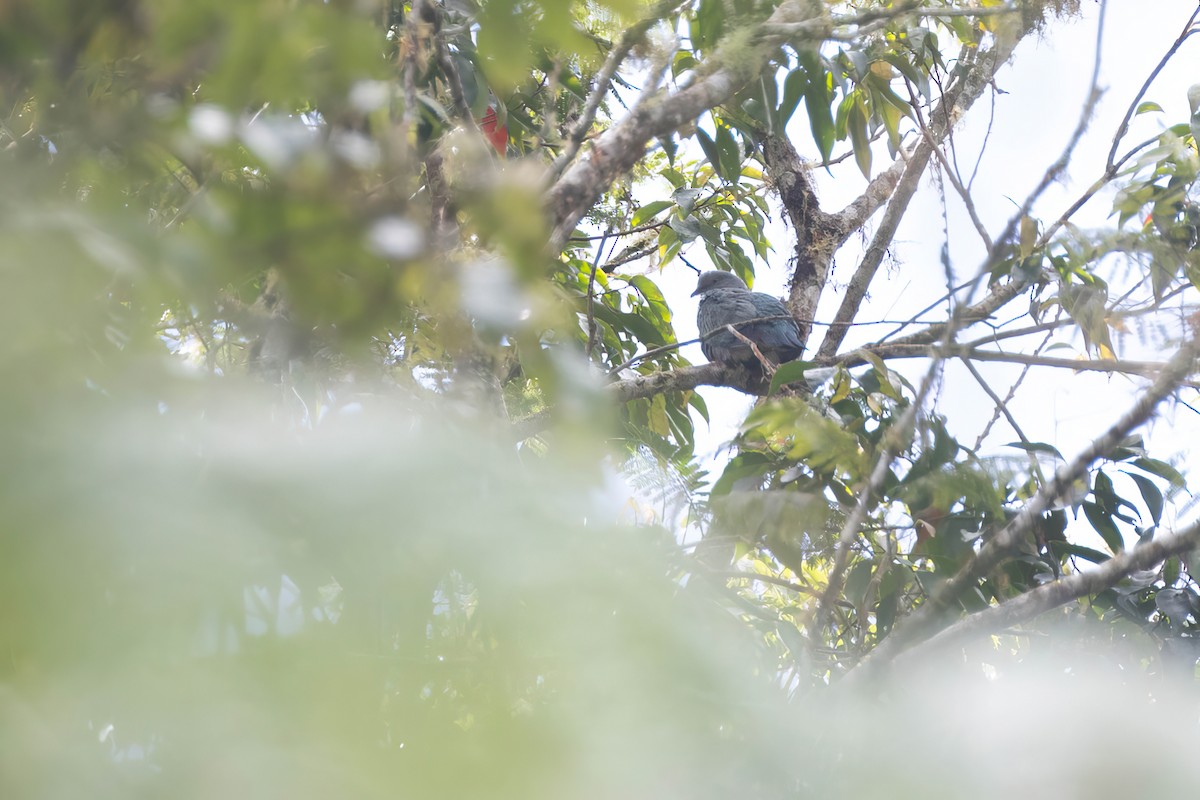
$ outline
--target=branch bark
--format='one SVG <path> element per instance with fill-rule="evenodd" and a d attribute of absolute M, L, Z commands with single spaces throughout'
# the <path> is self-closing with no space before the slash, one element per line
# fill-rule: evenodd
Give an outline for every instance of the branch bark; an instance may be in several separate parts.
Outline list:
<path fill-rule="evenodd" d="M 786 0 L 775 9 L 769 19 L 749 29 L 735 41 L 722 44 L 687 84 L 673 92 L 660 90 L 642 101 L 626 117 L 595 139 L 588 155 L 572 164 L 549 190 L 546 203 L 552 230 L 548 250 L 559 254 L 580 220 L 617 178 L 631 169 L 645 154 L 647 143 L 656 138 L 667 135 L 729 99 L 737 90 L 762 73 L 779 46 L 787 42 L 823 40 L 831 29 L 827 16 L 819 16 L 820 6 L 797 0 Z M 811 25 L 798 35 L 771 33 L 769 25 L 793 25 L 799 23 Z"/>

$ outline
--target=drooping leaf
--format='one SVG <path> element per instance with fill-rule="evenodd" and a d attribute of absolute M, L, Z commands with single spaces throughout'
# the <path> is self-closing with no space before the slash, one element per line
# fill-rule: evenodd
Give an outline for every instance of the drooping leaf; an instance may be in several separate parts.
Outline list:
<path fill-rule="evenodd" d="M 1103 510 L 1098 504 L 1091 501 L 1084 501 L 1082 505 L 1085 515 L 1095 531 L 1099 534 L 1114 554 L 1119 553 L 1124 550 L 1124 539 L 1111 515 Z"/>

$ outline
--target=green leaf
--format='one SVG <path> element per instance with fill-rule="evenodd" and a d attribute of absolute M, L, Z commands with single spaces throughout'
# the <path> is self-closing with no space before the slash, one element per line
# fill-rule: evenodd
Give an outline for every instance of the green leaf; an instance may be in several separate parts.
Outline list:
<path fill-rule="evenodd" d="M 1053 446 L 1047 443 L 1037 442 L 1030 443 L 1020 442 L 1010 442 L 1004 446 L 1013 447 L 1027 452 L 1036 453 L 1046 453 L 1051 454 L 1060 460 L 1066 460 L 1059 450 Z"/>
<path fill-rule="evenodd" d="M 723 125 L 717 128 L 716 146 L 719 154 L 718 159 L 714 166 L 719 176 L 728 182 L 736 183 L 741 171 L 742 153 L 737 141 L 728 127 Z"/>
<path fill-rule="evenodd" d="M 847 128 L 858 167 L 865 177 L 869 179 L 871 175 L 872 156 L 866 115 L 859 103 L 855 103 L 849 112 L 847 123 Z"/>
<path fill-rule="evenodd" d="M 1169 464 L 1159 460 L 1147 457 L 1143 457 L 1130 462 L 1131 465 L 1151 474 L 1164 478 L 1170 482 L 1172 490 L 1181 490 L 1186 488 L 1186 482 L 1182 474 Z"/>
<path fill-rule="evenodd" d="M 850 571 L 845 581 L 844 596 L 856 606 L 861 605 L 866 600 L 865 596 L 869 586 L 875 563 L 871 560 L 864 560 L 855 565 Z"/>
<path fill-rule="evenodd" d="M 1161 518 L 1164 507 L 1164 497 L 1158 486 L 1147 477 L 1133 473 L 1125 472 L 1137 485 L 1148 510 L 1155 525 L 1161 524 Z"/>
<path fill-rule="evenodd" d="M 675 231 L 669 226 L 664 226 L 659 230 L 658 245 L 658 255 L 660 267 L 666 266 L 677 256 L 681 249 L 683 242 Z"/>
<path fill-rule="evenodd" d="M 774 395 L 780 387 L 803 379 L 805 371 L 814 367 L 814 362 L 797 360 L 788 362 L 780 365 L 773 377 L 767 395 Z"/>
<path fill-rule="evenodd" d="M 1094 549 L 1083 546 L 1061 541 L 1050 542 L 1050 549 L 1057 557 L 1068 556 L 1076 556 L 1097 564 L 1102 563 L 1111 559 L 1110 555 Z"/>
<path fill-rule="evenodd" d="M 689 216 L 682 218 L 673 216 L 668 221 L 668 226 L 676 232 L 682 242 L 689 243 L 693 241 L 702 234 L 702 227 L 700 221 L 694 216 Z"/>
<path fill-rule="evenodd" d="M 670 200 L 661 200 L 648 203 L 640 207 L 633 215 L 630 223 L 631 227 L 635 228 L 640 226 L 652 219 L 664 210 L 674 205 L 674 201 Z"/>
<path fill-rule="evenodd" d="M 720 154 L 715 142 L 704 130 L 697 128 L 695 132 L 695 138 L 700 145 L 709 164 L 711 164 L 714 170 L 720 170 Z"/>
<path fill-rule="evenodd" d="M 1140 115 L 1145 113 L 1158 112 L 1163 112 L 1163 108 L 1158 103 L 1150 101 L 1146 101 L 1138 105 L 1134 115 Z"/>
<path fill-rule="evenodd" d="M 791 71 L 784 80 L 783 95 L 776 113 L 777 124 L 781 130 L 793 115 L 808 86 L 808 79 L 803 68 L 798 68 Z"/>
<path fill-rule="evenodd" d="M 872 365 L 877 380 L 880 393 L 896 401 L 902 401 L 902 396 L 892 382 L 892 374 L 888 369 L 882 358 L 876 354 L 864 351 L 863 355 Z"/>
<path fill-rule="evenodd" d="M 701 190 L 696 188 L 678 188 L 672 195 L 672 199 L 679 208 L 681 216 L 685 217 L 691 213 L 697 201 L 701 194 Z"/>
<path fill-rule="evenodd" d="M 803 93 L 811 131 L 823 161 L 829 161 L 837 136 L 837 130 L 831 108 L 833 97 L 832 76 L 825 67 L 818 51 L 814 49 L 800 53 L 800 64 L 804 71 Z"/>
<path fill-rule="evenodd" d="M 1119 499 L 1116 494 L 1111 478 L 1102 471 L 1098 471 L 1095 475 L 1093 483 L 1093 491 L 1096 501 L 1105 512 L 1110 514 L 1116 511 Z"/>
<path fill-rule="evenodd" d="M 700 415 L 707 424 L 710 420 L 709 412 L 705 402 L 701 396 L 695 392 L 690 392 L 688 396 L 688 402 Z"/>
<path fill-rule="evenodd" d="M 645 300 L 660 322 L 666 325 L 665 333 L 669 333 L 669 328 L 672 317 L 670 309 L 662 293 L 655 283 L 643 274 L 629 278 L 630 282 Z M 673 340 L 673 336 L 668 334 L 667 338 Z"/>
<path fill-rule="evenodd" d="M 1092 526 L 1103 539 L 1114 554 L 1121 552 L 1124 548 L 1124 541 L 1119 529 L 1110 514 L 1106 513 L 1099 505 L 1091 501 L 1084 501 L 1082 505 L 1085 515 Z"/>

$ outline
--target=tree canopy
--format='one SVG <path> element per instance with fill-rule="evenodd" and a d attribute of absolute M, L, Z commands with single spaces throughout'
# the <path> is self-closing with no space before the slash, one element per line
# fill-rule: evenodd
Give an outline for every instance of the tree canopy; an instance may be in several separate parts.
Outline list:
<path fill-rule="evenodd" d="M 997 225 L 980 199 L 970 154 L 954 133 L 991 114 L 1019 45 L 1077 22 L 1079 3 L 1049 0 L 903 2 L 790 0 L 12 0 L 0 4 L 0 364 L 4 365 L 0 458 L 0 779 L 22 796 L 173 794 L 204 796 L 817 796 L 1010 795 L 1001 762 L 927 778 L 888 748 L 909 735 L 917 763 L 936 760 L 946 731 L 913 719 L 924 707 L 978 736 L 989 708 L 954 704 L 955 683 L 921 676 L 927 664 L 993 679 L 1049 655 L 1132 684 L 1131 704 L 1194 677 L 1200 589 L 1191 572 L 1199 539 L 1185 465 L 1144 430 L 1171 407 L 1194 413 L 1200 267 L 1200 87 L 1189 91 L 1190 118 L 1168 119 L 1154 80 L 1191 43 L 1200 10 L 1162 25 L 1181 26 L 1113 131 L 1089 131 L 1100 97 L 1100 49 L 1079 62 L 1092 78 L 1064 148 L 1029 168 L 1033 187 Z M 705 268 L 778 281 L 806 354 L 784 364 L 691 363 L 679 287 Z M 1080 450 L 1030 435 L 1018 401 L 1048 374 L 1108 374 L 1120 387 L 1088 409 L 1104 419 Z M 898 232 L 924 192 L 943 210 L 940 262 L 920 265 L 926 309 L 882 328 L 869 324 L 873 298 L 892 296 Z M 720 406 L 703 387 L 728 387 L 757 398 L 720 461 L 697 445 Z M 1052 786 L 1106 743 L 1085 725 L 1043 781 Z M 971 442 L 950 401 L 972 391 L 992 418 Z M 1091 685 L 1049 690 L 1013 682 L 1038 703 L 1089 703 Z M 1058 209 L 1043 199 L 1070 172 L 1095 181 Z M 1182 777 L 1132 771 L 1101 785 L 1173 788 Z M 1112 144 L 1101 164 L 1075 158 L 1088 134 Z M 878 769 L 860 774 L 845 767 L 857 747 L 877 754 Z M 1175 720 L 1137 716 L 1126 722 L 1149 738 Z M 831 180 L 855 189 L 838 207 L 820 195 Z M 1184 758 L 1195 731 L 1171 740 L 1168 757 Z M 1105 2 L 1088 18 L 1104 33 Z"/>

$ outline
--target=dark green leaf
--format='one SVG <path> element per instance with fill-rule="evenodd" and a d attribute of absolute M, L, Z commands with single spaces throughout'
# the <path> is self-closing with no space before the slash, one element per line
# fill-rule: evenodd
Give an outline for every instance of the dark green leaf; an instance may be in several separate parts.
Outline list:
<path fill-rule="evenodd" d="M 1180 472 L 1170 465 L 1162 461 L 1147 457 L 1143 457 L 1130 462 L 1131 465 L 1151 474 L 1164 478 L 1170 482 L 1172 490 L 1180 490 L 1186 488 L 1186 481 Z"/>
<path fill-rule="evenodd" d="M 714 166 L 719 176 L 731 183 L 736 183 L 740 175 L 742 154 L 737 141 L 728 127 L 723 125 L 717 128 L 716 146 L 718 151 L 718 161 Z"/>
<path fill-rule="evenodd" d="M 1142 475 L 1126 472 L 1129 477 L 1136 483 L 1152 519 L 1156 526 L 1160 524 L 1164 505 L 1164 498 L 1162 492 L 1152 480 Z"/>
<path fill-rule="evenodd" d="M 781 128 L 787 124 L 805 93 L 808 83 L 807 77 L 802 67 L 789 72 L 785 79 L 783 95 L 776 116 L 777 125 Z"/>
<path fill-rule="evenodd" d="M 1104 540 L 1114 554 L 1121 552 L 1124 548 L 1123 537 L 1111 515 L 1107 513 L 1096 503 L 1090 501 L 1086 501 L 1082 504 L 1085 515 L 1092 526 Z"/>
<path fill-rule="evenodd" d="M 715 142 L 704 130 L 697 128 L 695 132 L 695 138 L 700 145 L 707 161 L 713 167 L 714 171 L 719 171 L 720 167 L 720 154 Z"/>

